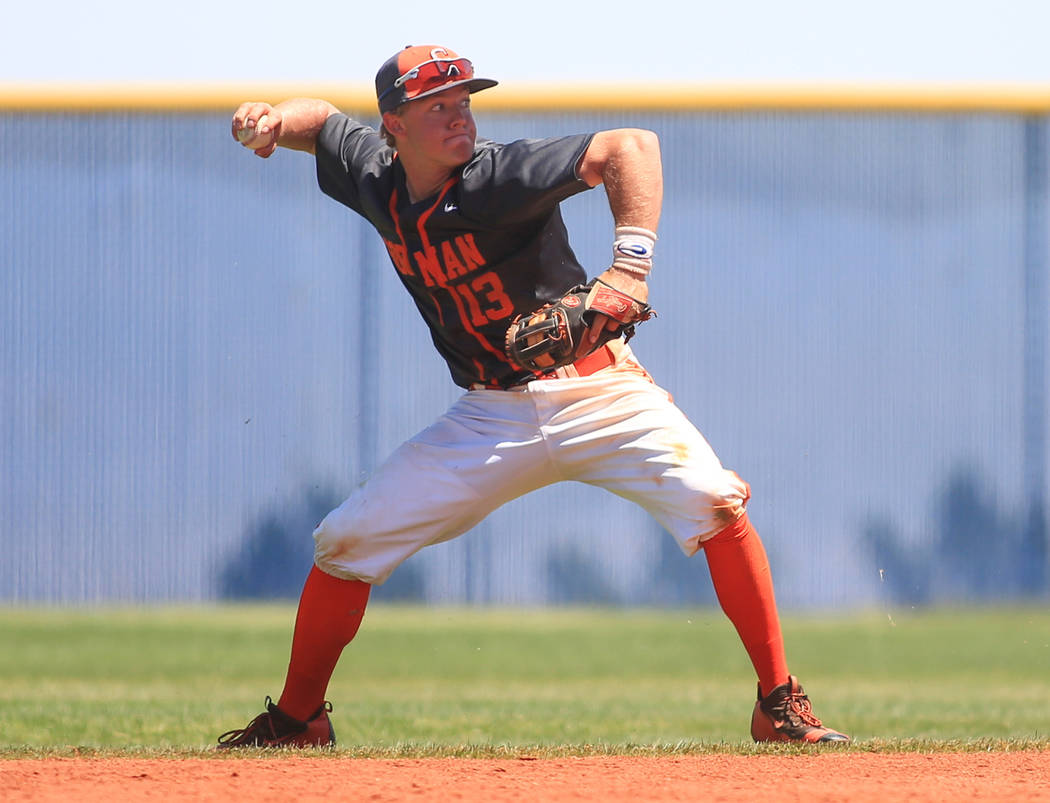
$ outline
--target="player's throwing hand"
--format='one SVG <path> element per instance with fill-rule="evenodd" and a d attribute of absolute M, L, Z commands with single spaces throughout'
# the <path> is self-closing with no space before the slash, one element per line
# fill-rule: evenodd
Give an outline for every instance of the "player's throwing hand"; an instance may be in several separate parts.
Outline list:
<path fill-rule="evenodd" d="M 265 158 L 269 157 L 277 148 L 282 122 L 281 112 L 265 102 L 245 102 L 238 108 L 233 117 L 231 125 L 231 133 L 234 139 L 245 147 L 254 151 L 256 155 Z"/>

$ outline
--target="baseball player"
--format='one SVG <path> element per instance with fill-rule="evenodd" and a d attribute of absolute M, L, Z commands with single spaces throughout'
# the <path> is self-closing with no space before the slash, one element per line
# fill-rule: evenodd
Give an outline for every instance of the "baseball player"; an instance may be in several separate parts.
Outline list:
<path fill-rule="evenodd" d="M 721 606 L 739 633 L 759 680 L 750 733 L 756 741 L 828 742 L 849 740 L 817 719 L 798 681 L 788 670 L 767 557 L 746 513 L 750 487 L 722 465 L 706 441 L 640 364 L 626 341 L 649 315 L 647 279 L 652 266 L 662 199 L 662 172 L 658 136 L 646 130 L 624 129 L 503 144 L 477 139 L 470 96 L 497 83 L 475 75 L 471 62 L 447 48 L 427 45 L 406 47 L 381 65 L 375 81 L 382 126 L 374 131 L 321 99 L 242 103 L 232 118 L 233 137 L 263 158 L 281 147 L 314 153 L 321 191 L 367 219 L 382 238 L 396 274 L 429 328 L 434 345 L 463 393 L 436 422 L 404 443 L 314 531 L 315 562 L 300 597 L 284 691 L 246 726 L 219 736 L 219 747 L 323 746 L 336 742 L 325 693 L 338 659 L 361 623 L 371 589 L 420 548 L 458 537 L 504 503 L 555 481 L 574 480 L 595 485 L 642 505 L 675 539 L 687 556 L 703 549 Z M 601 183 L 605 187 L 614 223 L 610 266 L 591 281 L 570 247 L 558 204 Z"/>

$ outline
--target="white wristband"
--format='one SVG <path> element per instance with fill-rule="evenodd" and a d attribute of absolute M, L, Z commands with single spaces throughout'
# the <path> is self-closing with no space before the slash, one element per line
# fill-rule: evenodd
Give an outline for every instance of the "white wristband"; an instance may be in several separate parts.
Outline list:
<path fill-rule="evenodd" d="M 650 273 L 657 235 L 646 228 L 631 226 L 617 226 L 615 230 L 615 238 L 613 248 L 613 267 L 618 268 L 643 277 Z"/>

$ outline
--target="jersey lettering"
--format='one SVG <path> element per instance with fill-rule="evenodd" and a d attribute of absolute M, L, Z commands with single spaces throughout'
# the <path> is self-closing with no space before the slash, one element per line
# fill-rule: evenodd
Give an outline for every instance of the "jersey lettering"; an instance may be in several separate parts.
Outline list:
<path fill-rule="evenodd" d="M 465 265 L 460 260 L 453 249 L 451 241 L 442 241 L 441 246 L 442 256 L 447 273 L 450 278 L 466 275 L 468 271 Z"/>
<path fill-rule="evenodd" d="M 495 273 L 489 270 L 468 283 L 455 284 L 451 289 L 462 296 L 470 316 L 470 325 L 483 326 L 490 321 L 506 320 L 514 313 L 514 304 L 503 288 L 503 283 Z"/>
<path fill-rule="evenodd" d="M 497 321 L 508 318 L 514 313 L 513 303 L 505 291 L 499 276 L 491 271 L 476 277 L 471 283 L 471 288 L 481 295 L 490 305 L 483 310 L 489 321 Z"/>
<path fill-rule="evenodd" d="M 467 266 L 467 272 L 471 272 L 482 266 L 486 265 L 487 261 L 482 255 L 476 244 L 473 233 L 468 233 L 454 238 L 456 245 L 459 250 L 462 257 Z"/>
<path fill-rule="evenodd" d="M 423 250 L 414 252 L 413 256 L 420 270 L 421 275 L 427 287 L 432 287 L 436 284 L 443 287 L 447 282 L 436 250 L 433 246 L 429 246 Z"/>
<path fill-rule="evenodd" d="M 471 324 L 476 327 L 481 327 L 493 322 L 509 318 L 514 312 L 513 303 L 505 291 L 498 275 L 491 271 L 474 278 L 471 282 L 455 285 L 453 288 L 466 302 Z"/>
<path fill-rule="evenodd" d="M 413 275 L 413 271 L 408 258 L 407 248 L 402 245 L 393 243 L 384 238 L 384 242 L 391 260 L 399 272 L 404 275 L 409 276 Z"/>
<path fill-rule="evenodd" d="M 487 318 L 482 311 L 477 298 L 471 291 L 467 285 L 458 285 L 454 288 L 462 296 L 470 313 L 471 324 L 476 327 L 484 326 L 488 322 Z"/>
<path fill-rule="evenodd" d="M 486 260 L 479 250 L 472 234 L 465 234 L 440 243 L 440 250 L 430 245 L 411 254 L 427 287 L 444 286 L 448 280 L 464 276 L 487 264 Z M 387 248 L 395 264 L 403 274 L 411 275 L 412 271 L 407 258 L 407 253 L 403 247 L 387 242 Z"/>

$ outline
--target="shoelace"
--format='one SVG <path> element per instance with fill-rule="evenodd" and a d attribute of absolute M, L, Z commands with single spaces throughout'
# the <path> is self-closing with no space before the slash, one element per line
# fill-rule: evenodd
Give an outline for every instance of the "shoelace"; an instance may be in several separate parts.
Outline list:
<path fill-rule="evenodd" d="M 256 717 L 244 728 L 227 731 L 218 737 L 218 744 L 234 746 L 255 741 L 257 737 L 261 735 L 270 739 L 277 739 L 269 712 L 264 712 Z M 266 736 L 266 731 L 270 733 Z"/>
<path fill-rule="evenodd" d="M 795 713 L 804 724 L 814 727 L 822 727 L 822 721 L 813 714 L 811 704 L 807 695 L 803 694 L 793 695 L 788 698 L 789 710 Z"/>

